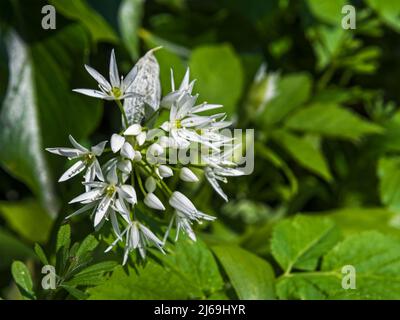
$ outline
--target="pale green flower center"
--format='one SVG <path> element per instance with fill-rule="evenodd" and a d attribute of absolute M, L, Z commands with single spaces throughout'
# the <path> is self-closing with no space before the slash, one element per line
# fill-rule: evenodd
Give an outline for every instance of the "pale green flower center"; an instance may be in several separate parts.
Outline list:
<path fill-rule="evenodd" d="M 112 196 L 115 192 L 116 190 L 116 186 L 114 185 L 109 185 L 106 189 L 106 193 L 108 196 Z"/>
<path fill-rule="evenodd" d="M 119 87 L 113 87 L 111 91 L 112 95 L 116 98 L 118 98 L 122 96 L 122 93 Z"/>
<path fill-rule="evenodd" d="M 182 128 L 181 120 L 177 119 L 179 120 L 175 120 L 175 124 L 174 122 L 175 127 L 179 129 Z"/>
<path fill-rule="evenodd" d="M 91 153 L 87 153 L 84 157 L 84 161 L 88 164 L 89 164 L 94 160 L 95 156 Z"/>

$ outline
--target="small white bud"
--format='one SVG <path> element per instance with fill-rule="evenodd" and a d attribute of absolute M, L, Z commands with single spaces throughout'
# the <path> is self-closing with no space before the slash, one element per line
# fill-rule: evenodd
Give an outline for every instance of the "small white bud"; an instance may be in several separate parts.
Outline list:
<path fill-rule="evenodd" d="M 151 155 L 156 156 L 163 154 L 164 150 L 164 148 L 157 143 L 152 144 L 149 148 L 148 151 L 148 153 L 149 151 Z"/>
<path fill-rule="evenodd" d="M 193 173 L 193 171 L 186 167 L 183 167 L 180 172 L 180 174 L 179 176 L 181 180 L 188 182 L 198 182 L 199 180 L 197 176 Z"/>
<path fill-rule="evenodd" d="M 135 150 L 134 161 L 138 162 L 142 160 L 142 154 L 139 152 L 141 151 Z"/>
<path fill-rule="evenodd" d="M 158 197 L 153 193 L 149 193 L 145 196 L 144 201 L 145 205 L 153 209 L 158 210 L 165 210 L 165 208 L 164 206 Z"/>
<path fill-rule="evenodd" d="M 127 128 L 124 132 L 124 135 L 131 135 L 136 136 L 141 133 L 142 128 L 141 127 L 139 124 L 133 124 Z"/>
<path fill-rule="evenodd" d="M 146 132 L 142 131 L 144 132 L 140 132 L 137 136 L 136 139 L 139 146 L 142 146 L 146 140 Z"/>
<path fill-rule="evenodd" d="M 121 154 L 122 156 L 131 160 L 133 160 L 133 159 L 135 155 L 135 151 L 129 142 L 125 142 L 122 147 L 121 150 Z"/>
<path fill-rule="evenodd" d="M 121 136 L 118 134 L 113 134 L 111 138 L 111 148 L 113 152 L 114 153 L 118 152 L 121 148 L 125 141 L 125 138 Z"/>
<path fill-rule="evenodd" d="M 156 187 L 156 182 L 154 178 L 152 177 L 148 177 L 145 182 L 145 187 L 146 189 L 149 193 L 153 193 L 155 191 Z"/>
<path fill-rule="evenodd" d="M 173 176 L 173 172 L 171 168 L 165 165 L 160 165 L 158 169 L 159 175 L 164 178 L 165 178 Z"/>

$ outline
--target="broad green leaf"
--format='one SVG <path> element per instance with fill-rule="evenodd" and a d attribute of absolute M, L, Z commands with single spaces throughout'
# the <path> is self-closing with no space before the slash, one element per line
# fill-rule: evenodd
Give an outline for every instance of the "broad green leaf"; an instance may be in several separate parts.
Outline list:
<path fill-rule="evenodd" d="M 345 208 L 343 209 L 321 212 L 318 214 L 325 215 L 334 221 L 344 235 L 350 235 L 355 233 L 359 233 L 363 231 L 374 230 L 379 231 L 385 234 L 400 237 L 400 216 L 392 211 L 382 208 Z"/>
<path fill-rule="evenodd" d="M 143 10 L 144 0 L 123 0 L 120 5 L 118 16 L 119 26 L 125 46 L 127 47 L 133 60 L 137 60 L 139 57 L 139 45 L 138 30 L 140 26 L 143 14 Z"/>
<path fill-rule="evenodd" d="M 283 220 L 276 225 L 274 229 L 271 241 L 271 249 L 273 255 L 283 270 L 287 273 L 294 268 L 304 270 L 314 270 L 318 263 L 319 258 L 336 244 L 340 238 L 340 234 L 334 223 L 330 220 L 326 218 L 319 218 L 299 215 L 291 219 Z"/>
<path fill-rule="evenodd" d="M 0 202 L 0 213 L 7 222 L 10 227 L 21 235 L 26 239 L 33 242 L 45 243 L 49 237 L 53 222 L 46 212 L 36 201 L 30 200 L 29 201 L 13 202 Z"/>
<path fill-rule="evenodd" d="M 283 130 L 278 130 L 273 133 L 273 138 L 301 165 L 306 168 L 315 173 L 327 181 L 331 181 L 332 177 L 327 163 L 320 148 L 319 141 L 315 143 L 306 137 L 299 137 L 287 131 Z"/>
<path fill-rule="evenodd" d="M 35 258 L 35 253 L 27 246 L 8 232 L 5 228 L 0 227 L 0 270 L 2 270 L 9 267 L 14 259 L 18 259 Z"/>
<path fill-rule="evenodd" d="M 122 267 L 117 267 L 110 278 L 99 286 L 89 289 L 90 299 L 186 299 L 205 298 L 221 290 L 223 286 L 223 281 L 218 269 L 217 264 L 212 254 L 200 240 L 194 243 L 186 238 L 181 238 L 169 251 L 166 255 L 156 255 L 161 262 L 157 262 L 149 258 L 144 266 L 138 266 L 134 269 L 129 267 L 126 273 Z"/>
<path fill-rule="evenodd" d="M 267 125 L 272 125 L 280 121 L 291 112 L 296 109 L 308 100 L 310 95 L 312 84 L 312 79 L 307 73 L 295 73 L 283 77 L 278 81 L 277 96 L 268 103 L 264 111 L 260 116 L 260 120 Z"/>
<path fill-rule="evenodd" d="M 63 248 L 69 249 L 69 248 L 71 241 L 71 231 L 69 223 L 61 226 L 57 234 L 56 247 L 56 252 L 58 252 L 61 248 L 65 247 Z"/>
<path fill-rule="evenodd" d="M 73 74 L 78 75 L 82 74 L 83 55 L 87 44 L 87 36 L 79 26 L 72 25 L 58 31 L 44 40 L 36 42 L 31 46 L 27 45 L 20 36 L 13 32 L 9 33 L 7 39 L 7 46 L 9 57 L 10 78 L 7 95 L 0 113 L 0 150 L 0 162 L 8 172 L 28 185 L 35 195 L 40 199 L 41 203 L 51 216 L 56 216 L 58 207 L 54 190 L 55 177 L 52 173 L 51 166 L 60 175 L 62 167 L 55 156 L 46 155 L 44 149 L 48 147 L 67 145 L 68 134 L 72 134 L 77 140 L 88 135 L 96 126 L 101 113 L 98 102 L 87 103 L 87 98 L 72 92 L 70 83 Z"/>
<path fill-rule="evenodd" d="M 12 275 L 23 297 L 30 300 L 35 298 L 35 294 L 33 290 L 33 283 L 28 269 L 25 264 L 19 261 L 14 261 L 11 268 Z"/>
<path fill-rule="evenodd" d="M 395 31 L 400 32 L 400 17 L 399 19 L 400 11 L 400 2 L 395 0 L 388 0 L 384 1 L 374 0 L 366 0 L 367 4 L 378 13 L 381 18 L 388 26 L 392 27 Z"/>
<path fill-rule="evenodd" d="M 274 281 L 275 281 L 273 269 L 268 262 L 249 252 L 239 247 L 222 245 L 220 246 L 215 246 L 212 248 L 215 254 L 222 265 L 229 278 L 230 281 L 240 299 L 249 300 L 257 300 L 274 299 Z"/>
<path fill-rule="evenodd" d="M 204 46 L 196 48 L 192 52 L 189 63 L 193 79 L 197 79 L 194 92 L 200 92 L 199 102 L 204 101 L 212 103 L 225 105 L 223 111 L 232 116 L 242 92 L 244 75 L 240 61 L 238 57 L 230 45 L 219 45 L 217 46 Z"/>
<path fill-rule="evenodd" d="M 378 165 L 377 174 L 379 178 L 379 188 L 380 196 L 382 203 L 394 211 L 399 212 L 400 208 L 400 157 L 384 157 L 379 160 Z"/>
<path fill-rule="evenodd" d="M 334 104 L 315 104 L 300 110 L 288 118 L 285 124 L 287 128 L 304 132 L 319 134 L 334 137 L 349 139 L 357 139 L 364 135 L 370 134 L 374 134 L 382 132 L 382 127 L 363 119 L 356 114 L 344 108 Z"/>
<path fill-rule="evenodd" d="M 337 245 L 328 253 L 324 256 L 321 271 L 298 273 L 294 273 L 281 277 L 277 284 L 277 294 L 282 299 L 400 299 L 400 278 L 398 272 L 400 268 L 400 245 L 399 241 L 374 231 L 370 231 L 349 237 Z M 355 289 L 343 289 L 342 282 L 346 282 L 345 276 L 349 273 L 342 268 L 346 266 L 354 266 L 356 287 Z"/>
<path fill-rule="evenodd" d="M 341 26 L 341 21 L 343 17 L 342 10 L 343 6 L 346 4 L 346 0 L 307 0 L 307 3 L 313 15 L 322 21 L 329 24 L 337 26 Z"/>
<path fill-rule="evenodd" d="M 49 262 L 42 248 L 39 244 L 36 243 L 34 249 L 35 252 L 39 259 L 43 265 L 49 265 Z"/>
<path fill-rule="evenodd" d="M 88 29 L 94 41 L 101 41 L 118 42 L 118 38 L 113 30 L 103 18 L 103 17 L 87 4 L 85 0 L 50 0 L 49 2 L 54 5 L 58 13 L 59 13 L 70 19 L 79 21 L 83 25 Z"/>

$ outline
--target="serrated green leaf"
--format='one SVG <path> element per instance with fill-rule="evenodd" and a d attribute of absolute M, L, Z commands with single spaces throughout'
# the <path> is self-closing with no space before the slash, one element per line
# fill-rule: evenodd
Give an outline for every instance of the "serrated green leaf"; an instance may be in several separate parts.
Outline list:
<path fill-rule="evenodd" d="M 382 132 L 382 127 L 363 119 L 356 114 L 338 105 L 332 104 L 315 104 L 313 105 L 302 109 L 288 118 L 285 124 L 287 128 L 304 132 L 319 134 L 331 137 L 336 137 L 348 139 L 358 139 L 364 135 L 380 133 Z"/>
<path fill-rule="evenodd" d="M 400 299 L 400 279 L 398 272 L 400 265 L 400 242 L 380 233 L 371 231 L 349 237 L 333 248 L 323 259 L 321 271 L 300 273 L 293 273 L 289 275 L 281 277 L 277 284 L 277 294 L 282 299 Z M 346 266 L 350 266 L 354 267 L 355 273 L 355 288 L 343 289 L 342 282 L 345 275 L 348 275 L 348 271 L 342 269 Z"/>
<path fill-rule="evenodd" d="M 128 268 L 126 273 L 122 267 L 117 267 L 110 278 L 99 286 L 89 289 L 90 299 L 186 299 L 205 298 L 222 289 L 223 285 L 223 281 L 218 269 L 216 262 L 212 254 L 200 240 L 194 243 L 186 238 L 182 238 L 177 242 L 176 246 L 171 246 L 168 255 L 157 255 L 159 262 L 149 259 L 144 267 L 138 266 L 136 270 L 132 268 Z"/>
<path fill-rule="evenodd" d="M 297 73 L 295 74 L 290 74 L 283 77 L 278 81 L 277 92 L 277 96 L 268 103 L 264 111 L 259 118 L 262 123 L 269 126 L 274 124 L 280 121 L 291 112 L 296 109 L 308 100 L 310 95 L 312 84 L 312 79 L 308 73 Z"/>
<path fill-rule="evenodd" d="M 17 285 L 24 299 L 30 299 L 28 300 L 36 299 L 35 294 L 33 290 L 33 283 L 28 269 L 23 262 L 19 261 L 14 261 L 11 268 L 11 272 L 15 282 Z"/>
<path fill-rule="evenodd" d="M 52 227 L 53 221 L 48 215 L 45 209 L 43 209 L 35 200 L 30 200 L 28 201 L 13 202 L 7 201 L 0 202 L 0 213 L 4 218 L 12 229 L 17 232 L 29 241 L 43 243 L 47 241 Z"/>
<path fill-rule="evenodd" d="M 229 246 L 223 246 L 221 245 L 212 247 L 213 250 L 228 276 L 239 298 L 245 300 L 258 300 L 275 299 L 274 286 L 275 279 L 273 270 L 268 262 L 245 250 L 239 247 Z"/>
<path fill-rule="evenodd" d="M 227 45 L 219 45 L 217 46 L 204 46 L 194 49 L 190 58 L 189 64 L 193 79 L 197 79 L 195 87 L 195 91 L 199 92 L 199 102 L 206 101 L 210 103 L 221 104 L 224 106 L 223 111 L 231 115 L 233 114 L 237 103 L 242 94 L 244 76 L 241 64 L 238 57 L 231 46 Z"/>
<path fill-rule="evenodd" d="M 71 241 L 71 229 L 69 224 L 66 224 L 61 226 L 57 234 L 56 247 L 56 251 L 57 253 L 60 249 L 64 247 L 64 248 L 69 249 Z"/>
<path fill-rule="evenodd" d="M 85 253 L 93 251 L 97 246 L 98 244 L 98 240 L 92 235 L 88 235 L 82 242 L 79 247 L 76 253 L 77 256 L 79 257 L 85 254 Z"/>
<path fill-rule="evenodd" d="M 118 42 L 118 38 L 113 30 L 103 18 L 103 17 L 87 4 L 85 0 L 76 0 L 72 1 L 68 0 L 50 0 L 49 2 L 54 5 L 58 13 L 63 15 L 68 18 L 79 21 L 83 25 L 88 29 L 92 37 L 95 42 L 100 41 Z"/>
<path fill-rule="evenodd" d="M 62 284 L 61 287 L 62 287 L 69 292 L 68 293 L 74 297 L 79 300 L 83 300 L 87 299 L 88 295 L 89 294 L 87 294 L 81 290 L 78 289 L 72 286 L 66 284 Z"/>
<path fill-rule="evenodd" d="M 335 245 L 340 240 L 340 234 L 334 223 L 330 220 L 326 218 L 318 218 L 298 215 L 292 219 L 284 220 L 278 223 L 274 229 L 271 241 L 271 250 L 273 255 L 283 270 L 287 273 L 294 268 L 304 270 L 314 270 L 317 266 L 320 257 Z"/>
<path fill-rule="evenodd" d="M 81 271 L 72 277 L 73 278 L 64 283 L 68 285 L 85 285 L 87 286 L 98 285 L 105 281 L 104 274 L 113 270 L 117 266 L 117 262 L 113 261 L 106 261 L 104 262 L 97 263 L 86 268 Z"/>
<path fill-rule="evenodd" d="M 278 130 L 273 133 L 273 137 L 276 141 L 276 142 L 281 144 L 294 159 L 301 165 L 306 168 L 315 173 L 327 181 L 331 181 L 332 177 L 329 168 L 320 148 L 319 142 L 315 143 L 306 137 L 299 137 L 284 130 Z"/>

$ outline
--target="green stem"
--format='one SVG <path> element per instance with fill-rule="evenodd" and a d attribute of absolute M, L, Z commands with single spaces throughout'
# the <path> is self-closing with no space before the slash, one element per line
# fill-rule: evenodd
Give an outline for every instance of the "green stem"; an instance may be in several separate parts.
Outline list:
<path fill-rule="evenodd" d="M 138 180 L 139 187 L 144 196 L 148 195 L 147 194 L 147 193 L 144 188 L 143 185 L 141 177 L 139 172 L 137 171 L 139 170 L 135 170 L 136 174 L 137 182 Z"/>
<path fill-rule="evenodd" d="M 122 104 L 120 100 L 115 100 L 118 106 L 123 117 L 124 123 L 126 128 L 128 128 L 129 124 L 128 125 L 128 120 L 124 109 Z"/>

